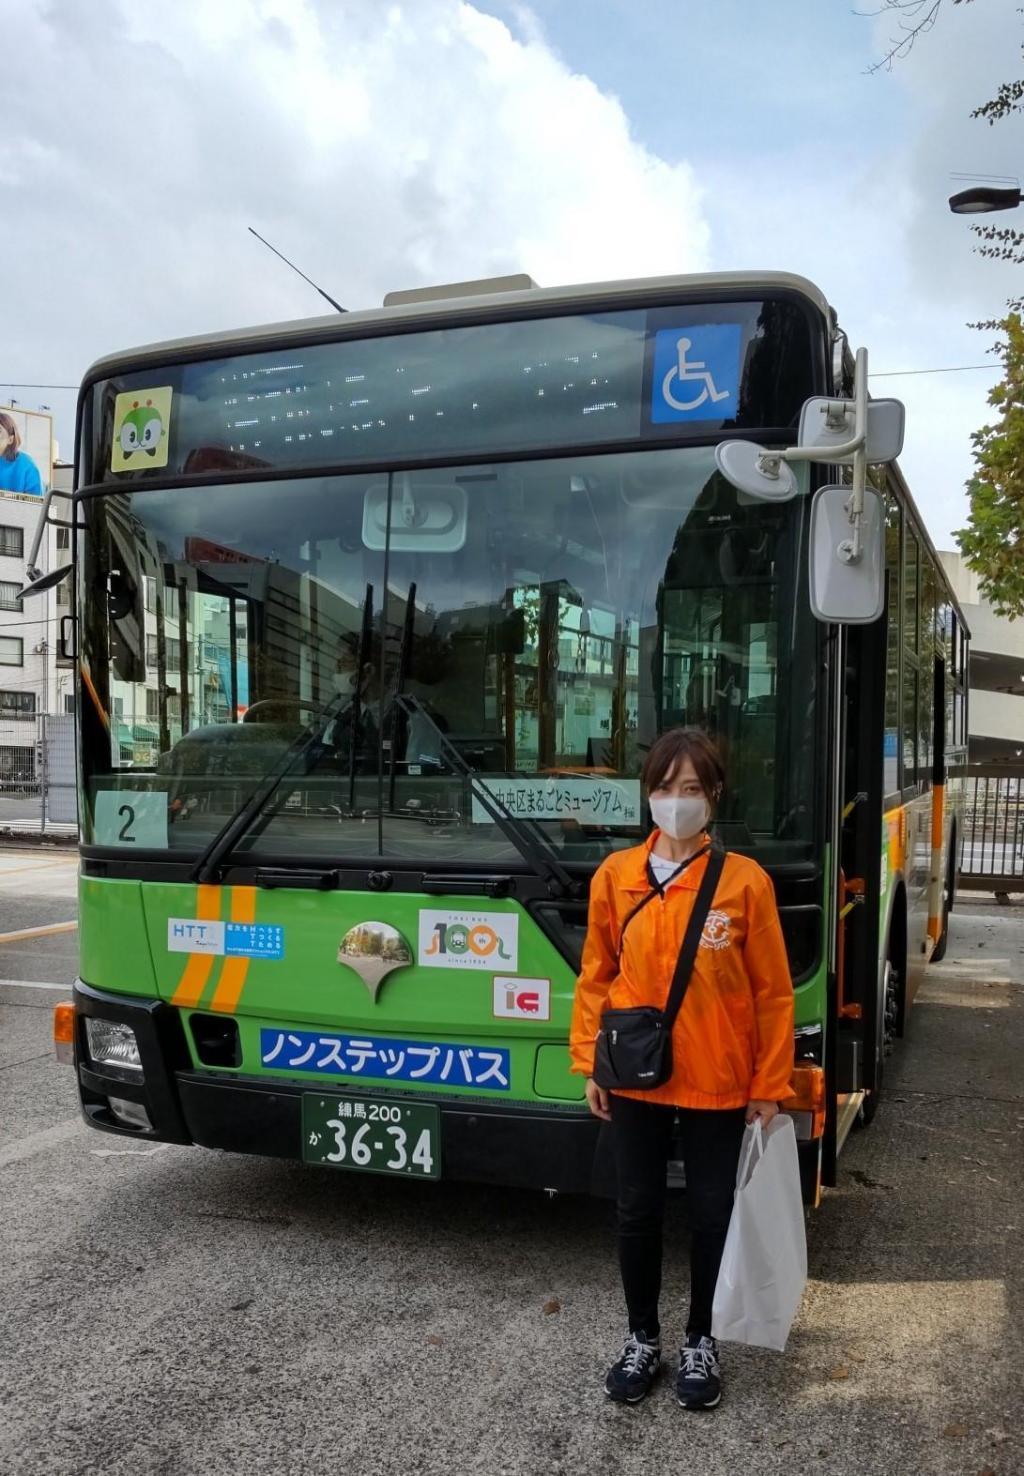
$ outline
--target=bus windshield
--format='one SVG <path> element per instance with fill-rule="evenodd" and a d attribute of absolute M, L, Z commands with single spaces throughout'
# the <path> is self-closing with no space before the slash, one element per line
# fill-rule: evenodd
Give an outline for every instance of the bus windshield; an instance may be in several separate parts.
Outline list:
<path fill-rule="evenodd" d="M 522 854 L 473 788 L 476 775 L 505 814 L 540 832 L 566 863 L 594 863 L 649 830 L 638 781 L 644 754 L 659 732 L 680 722 L 705 726 L 722 744 L 730 780 L 718 818 L 724 841 L 768 860 L 801 859 L 813 853 L 815 639 L 800 556 L 803 498 L 779 505 L 744 500 L 715 470 L 712 448 L 692 446 L 409 471 L 353 473 L 161 490 L 142 487 L 85 498 L 81 578 L 83 840 L 87 845 L 197 859 L 272 775 L 281 776 L 234 846 L 237 861 L 362 863 L 401 856 L 404 864 L 522 865 Z"/>

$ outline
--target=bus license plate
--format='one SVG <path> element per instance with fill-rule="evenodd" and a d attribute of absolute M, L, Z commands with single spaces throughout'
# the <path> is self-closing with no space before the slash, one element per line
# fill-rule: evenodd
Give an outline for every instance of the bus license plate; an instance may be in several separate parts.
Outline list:
<path fill-rule="evenodd" d="M 320 1095 L 306 1093 L 302 1099 L 303 1161 L 365 1172 L 428 1179 L 440 1179 L 440 1114 L 438 1106 L 343 1094 Z"/>

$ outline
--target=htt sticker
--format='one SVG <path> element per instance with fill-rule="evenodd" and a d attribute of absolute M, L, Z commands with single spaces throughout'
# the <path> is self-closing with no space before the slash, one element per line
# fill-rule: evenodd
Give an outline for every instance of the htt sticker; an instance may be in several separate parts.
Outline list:
<path fill-rule="evenodd" d="M 206 921 L 191 919 L 169 918 L 167 926 L 167 951 L 194 954 L 265 959 L 281 959 L 284 955 L 284 929 L 282 925 L 271 924 Z"/>

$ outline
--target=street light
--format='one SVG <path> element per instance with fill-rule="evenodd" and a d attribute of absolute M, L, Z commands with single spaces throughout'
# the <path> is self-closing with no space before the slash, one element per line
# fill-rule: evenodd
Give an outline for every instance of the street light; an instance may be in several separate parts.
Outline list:
<path fill-rule="evenodd" d="M 949 207 L 953 213 L 964 214 L 975 214 L 996 212 L 1020 207 L 1022 197 L 1020 188 L 1002 189 L 985 186 L 976 186 L 958 193 L 949 198 Z"/>

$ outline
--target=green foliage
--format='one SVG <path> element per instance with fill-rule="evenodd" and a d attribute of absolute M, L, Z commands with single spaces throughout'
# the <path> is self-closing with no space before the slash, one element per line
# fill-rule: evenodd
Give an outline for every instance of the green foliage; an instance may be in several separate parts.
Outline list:
<path fill-rule="evenodd" d="M 973 110 L 971 117 L 985 119 L 990 125 L 1007 118 L 1011 113 L 1024 111 L 1024 80 L 1016 80 L 1000 84 L 994 97 L 984 104 Z"/>
<path fill-rule="evenodd" d="M 1019 313 L 1013 312 L 998 324 L 1006 339 L 996 347 L 1003 359 L 1004 379 L 990 391 L 989 404 L 1000 413 L 997 420 L 980 428 L 972 437 L 975 472 L 968 484 L 971 511 L 967 526 L 954 534 L 969 566 L 978 574 L 981 591 L 999 615 L 1015 619 L 1024 615 L 1024 327 Z"/>

